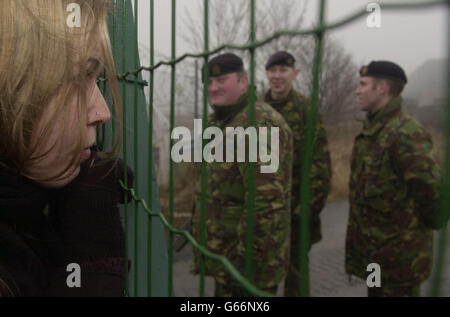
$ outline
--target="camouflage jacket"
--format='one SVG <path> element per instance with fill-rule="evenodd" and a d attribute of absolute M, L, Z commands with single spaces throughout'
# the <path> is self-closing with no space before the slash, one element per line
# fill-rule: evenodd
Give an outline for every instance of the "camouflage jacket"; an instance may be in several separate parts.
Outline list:
<path fill-rule="evenodd" d="M 276 110 L 281 113 L 293 131 L 294 146 L 293 165 L 292 192 L 291 208 L 294 213 L 298 215 L 300 211 L 299 203 L 302 174 L 303 149 L 305 145 L 306 137 L 306 127 L 307 111 L 310 103 L 309 100 L 296 91 L 292 89 L 286 99 L 280 100 L 273 100 L 271 96 L 270 90 L 264 95 L 264 101 L 271 105 Z M 321 240 L 321 224 L 319 215 L 323 208 L 330 190 L 331 172 L 331 162 L 326 132 L 320 114 L 318 114 L 315 129 L 313 145 L 312 164 L 310 176 L 311 192 L 311 206 L 310 210 L 311 232 L 310 243 L 312 244 Z"/>
<path fill-rule="evenodd" d="M 255 106 L 255 127 L 258 132 L 258 127 L 267 127 L 268 140 L 270 140 L 271 127 L 279 127 L 279 166 L 277 171 L 273 173 L 261 173 L 260 168 L 263 163 L 259 160 L 255 163 L 254 194 L 254 234 L 252 259 L 255 285 L 260 288 L 268 288 L 278 284 L 286 275 L 289 258 L 290 216 L 290 195 L 292 160 L 292 132 L 282 116 L 266 104 L 257 102 Z M 248 197 L 248 166 L 246 162 L 215 162 L 207 163 L 206 228 L 207 249 L 212 252 L 227 257 L 243 276 L 244 275 L 246 242 L 246 233 Z M 237 105 L 214 107 L 215 112 L 209 116 L 208 125 L 220 128 L 225 133 L 225 127 L 249 127 L 249 116 L 248 95 L 244 93 Z M 230 276 L 220 262 L 206 258 L 206 274 L 214 277 L 222 283 L 229 282 Z M 196 240 L 200 242 L 200 225 L 201 203 L 200 188 L 196 195 L 195 213 L 193 221 L 193 233 Z M 199 273 L 199 265 L 200 253 L 194 249 L 194 260 L 190 270 L 194 273 Z"/>
<path fill-rule="evenodd" d="M 380 110 L 367 117 L 361 134 L 356 137 L 351 160 L 350 194 L 349 192 L 350 210 L 346 241 L 346 272 L 366 279 L 367 264 L 376 263 L 381 266 L 381 279 L 396 283 L 407 283 L 415 286 L 429 276 L 431 266 L 433 237 L 431 228 L 438 228 L 437 222 L 440 179 L 438 168 L 431 156 L 432 148 L 432 138 L 416 120 L 401 111 L 401 97 L 396 97 Z"/>

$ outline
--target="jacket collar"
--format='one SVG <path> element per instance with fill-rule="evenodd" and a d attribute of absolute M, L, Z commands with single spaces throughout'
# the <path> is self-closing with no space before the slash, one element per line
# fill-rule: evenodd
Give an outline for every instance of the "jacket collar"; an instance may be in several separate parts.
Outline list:
<path fill-rule="evenodd" d="M 290 91 L 286 97 L 282 99 L 276 100 L 273 99 L 271 94 L 271 90 L 270 90 L 266 93 L 264 97 L 264 101 L 270 105 L 275 108 L 281 108 L 285 106 L 289 101 L 295 101 L 297 97 L 295 92 L 293 88 L 292 87 Z"/>
<path fill-rule="evenodd" d="M 49 201 L 54 190 L 44 188 L 37 185 L 30 180 L 22 176 L 13 174 L 0 169 L 0 221 L 29 222 L 42 218 L 43 211 Z"/>
<path fill-rule="evenodd" d="M 380 109 L 374 113 L 368 114 L 365 121 L 364 121 L 362 134 L 365 136 L 370 136 L 374 135 L 380 131 L 389 120 L 391 118 L 397 113 L 401 110 L 402 98 L 399 96 L 393 98 L 384 106 Z"/>
<path fill-rule="evenodd" d="M 216 105 L 211 106 L 214 111 L 214 118 L 219 121 L 227 121 L 232 118 L 246 106 L 248 105 L 249 101 L 249 97 L 248 93 L 244 93 L 235 104 L 219 106 L 214 106 Z"/>

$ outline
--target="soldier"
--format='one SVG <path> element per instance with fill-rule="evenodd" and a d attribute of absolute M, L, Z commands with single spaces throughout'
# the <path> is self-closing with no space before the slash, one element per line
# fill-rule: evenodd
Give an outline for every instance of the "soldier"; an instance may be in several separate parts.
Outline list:
<path fill-rule="evenodd" d="M 271 56 L 266 65 L 266 74 L 270 84 L 270 89 L 264 96 L 264 101 L 271 105 L 274 109 L 281 113 L 289 125 L 293 132 L 294 147 L 291 210 L 291 239 L 290 264 L 284 291 L 284 296 L 300 296 L 299 270 L 300 244 L 299 238 L 300 218 L 300 190 L 303 148 L 305 144 L 306 128 L 306 118 L 309 105 L 309 100 L 293 89 L 292 85 L 299 72 L 295 65 L 295 58 L 289 52 L 279 51 Z M 326 133 L 320 116 L 318 113 L 314 136 L 312 157 L 313 161 L 310 175 L 311 185 L 310 234 L 307 244 L 309 251 L 312 244 L 321 241 L 321 224 L 319 215 L 325 204 L 330 189 L 331 169 L 331 163 Z"/>
<path fill-rule="evenodd" d="M 400 94 L 407 81 L 404 71 L 396 64 L 386 61 L 374 61 L 360 69 L 360 81 L 357 93 L 361 109 L 367 113 L 362 132 L 356 137 L 351 160 L 350 195 L 350 210 L 346 241 L 346 273 L 366 279 L 369 263 L 376 263 L 381 267 L 381 287 L 368 287 L 368 296 L 420 296 L 420 284 L 430 275 L 433 245 L 433 230 L 442 227 L 445 222 L 439 218 L 438 207 L 438 195 L 440 180 L 438 168 L 431 155 L 432 149 L 432 140 L 429 133 L 414 119 L 402 111 Z"/>
<path fill-rule="evenodd" d="M 277 285 L 285 278 L 289 257 L 290 211 L 290 195 L 292 160 L 292 132 L 282 116 L 266 103 L 257 102 L 255 106 L 255 128 L 267 127 L 268 137 L 272 132 L 271 128 L 279 127 L 279 168 L 271 173 L 262 173 L 260 167 L 264 165 L 259 158 L 256 163 L 254 183 L 255 188 L 254 199 L 254 236 L 252 254 L 254 277 L 254 284 L 260 289 L 276 295 Z M 240 273 L 244 275 L 246 244 L 246 232 L 248 197 L 248 162 L 233 162 L 222 162 L 214 161 L 207 164 L 207 204 L 206 229 L 207 249 L 212 252 L 227 257 Z M 208 127 L 217 127 L 225 133 L 226 127 L 249 127 L 249 110 L 248 77 L 243 67 L 242 60 L 236 55 L 228 53 L 213 58 L 209 63 L 209 84 L 208 88 L 209 102 L 214 111 L 208 118 Z M 244 296 L 248 295 L 244 288 L 232 278 L 220 262 L 205 257 L 207 275 L 214 277 L 216 285 L 215 296 Z M 196 199 L 193 232 L 196 239 L 200 242 L 200 190 L 198 190 Z M 194 260 L 191 269 L 194 274 L 199 274 L 200 253 L 194 249 Z M 245 152 L 249 153 L 248 145 Z"/>

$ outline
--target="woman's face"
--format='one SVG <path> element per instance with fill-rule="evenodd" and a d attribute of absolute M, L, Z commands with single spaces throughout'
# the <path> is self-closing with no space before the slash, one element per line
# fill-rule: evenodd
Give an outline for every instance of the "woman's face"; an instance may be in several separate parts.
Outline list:
<path fill-rule="evenodd" d="M 71 95 L 64 106 L 64 110 L 59 112 L 53 122 L 51 117 L 54 109 L 58 106 L 59 97 L 58 92 L 51 98 L 32 134 L 31 145 L 35 145 L 42 131 L 50 124 L 50 132 L 47 139 L 40 143 L 32 157 L 40 157 L 31 161 L 26 166 L 27 175 L 33 179 L 37 179 L 37 183 L 45 187 L 56 188 L 65 186 L 79 175 L 81 163 L 89 158 L 91 153 L 89 149 L 96 141 L 96 126 L 104 123 L 110 119 L 110 111 L 96 83 L 96 79 L 101 69 L 101 49 L 100 44 L 90 57 L 87 64 L 73 71 L 86 71 L 88 75 L 87 91 L 80 91 Z M 86 98 L 86 124 L 83 139 L 81 152 L 79 147 L 80 121 L 78 108 L 79 98 L 84 93 Z M 61 175 L 75 157 L 74 163 Z M 38 180 L 51 178 L 55 176 L 59 177 L 48 180 Z"/>

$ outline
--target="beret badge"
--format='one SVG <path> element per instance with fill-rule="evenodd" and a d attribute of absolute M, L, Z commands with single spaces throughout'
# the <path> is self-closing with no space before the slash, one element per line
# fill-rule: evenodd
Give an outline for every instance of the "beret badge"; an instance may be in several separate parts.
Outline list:
<path fill-rule="evenodd" d="M 360 70 L 360 75 L 366 75 L 368 72 L 368 66 L 363 66 Z"/>
<path fill-rule="evenodd" d="M 211 70 L 213 75 L 217 76 L 218 75 L 221 73 L 221 69 L 219 65 L 213 65 Z"/>

